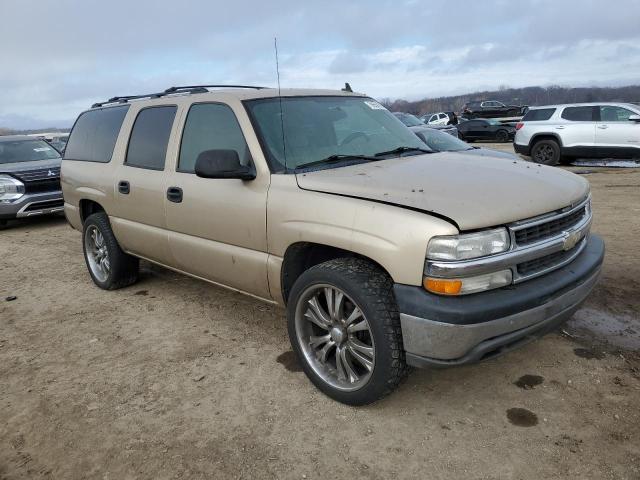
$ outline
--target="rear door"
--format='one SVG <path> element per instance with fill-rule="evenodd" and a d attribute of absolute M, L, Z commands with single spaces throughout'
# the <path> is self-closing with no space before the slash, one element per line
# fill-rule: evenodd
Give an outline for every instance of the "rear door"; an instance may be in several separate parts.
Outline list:
<path fill-rule="evenodd" d="M 574 106 L 570 107 L 565 107 L 561 113 L 561 120 L 554 128 L 560 135 L 564 148 L 572 148 L 580 150 L 584 150 L 595 146 L 595 136 L 596 124 L 595 120 L 599 112 L 597 106 Z M 585 154 L 578 151 L 577 154 Z"/>
<path fill-rule="evenodd" d="M 123 162 L 117 167 L 114 183 L 115 207 L 112 223 L 116 236 L 124 249 L 139 256 L 167 265 L 171 265 L 171 257 L 168 246 L 164 206 L 166 177 L 165 168 L 167 152 L 171 137 L 175 135 L 174 126 L 177 110 L 177 105 L 158 105 L 141 108 L 137 113 L 129 138 Z"/>
<path fill-rule="evenodd" d="M 180 198 L 166 198 L 165 203 L 167 227 L 169 231 L 169 245 L 177 268 L 193 275 L 264 298 L 270 298 L 267 276 L 266 206 L 270 175 L 258 171 L 254 180 L 200 178 L 195 173 L 195 164 L 199 155 L 210 150 L 236 150 L 243 165 L 253 165 L 252 156 L 235 112 L 229 105 L 222 103 L 197 103 L 190 106 L 184 123 L 176 167 L 170 174 L 167 191 L 180 192 Z M 250 124 L 245 112 L 239 111 L 245 121 Z"/>
<path fill-rule="evenodd" d="M 595 141 L 598 148 L 605 155 L 609 154 L 615 156 L 635 156 L 640 155 L 640 122 L 629 121 L 629 116 L 638 114 L 629 109 L 618 106 L 608 105 L 601 105 L 599 108 L 599 120 L 596 126 Z"/>

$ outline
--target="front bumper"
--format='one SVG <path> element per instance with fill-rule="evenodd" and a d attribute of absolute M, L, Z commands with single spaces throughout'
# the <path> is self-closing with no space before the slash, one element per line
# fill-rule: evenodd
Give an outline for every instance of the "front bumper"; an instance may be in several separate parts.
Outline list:
<path fill-rule="evenodd" d="M 0 220 L 6 220 L 62 212 L 64 208 L 63 195 L 61 190 L 51 192 L 32 194 L 25 194 L 15 202 L 7 203 L 0 202 Z"/>
<path fill-rule="evenodd" d="M 399 308 L 404 345 L 408 364 L 419 367 L 432 366 L 452 366 L 476 362 L 502 354 L 521 346 L 553 330 L 570 318 L 586 298 L 598 280 L 604 255 L 604 243 L 600 237 L 592 235 L 582 253 L 567 265 L 548 274 L 510 287 L 462 297 L 447 297 L 431 294 L 419 287 L 396 285 L 394 289 Z"/>

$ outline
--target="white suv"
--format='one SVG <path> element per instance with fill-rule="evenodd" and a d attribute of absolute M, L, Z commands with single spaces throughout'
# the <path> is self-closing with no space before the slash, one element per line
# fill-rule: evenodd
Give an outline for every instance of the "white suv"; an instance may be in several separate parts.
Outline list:
<path fill-rule="evenodd" d="M 550 165 L 555 165 L 565 158 L 592 157 L 640 158 L 640 106 L 623 103 L 595 103 L 593 104 L 575 104 L 532 107 L 516 126 L 514 148 L 517 153 L 531 156 L 534 162 Z"/>

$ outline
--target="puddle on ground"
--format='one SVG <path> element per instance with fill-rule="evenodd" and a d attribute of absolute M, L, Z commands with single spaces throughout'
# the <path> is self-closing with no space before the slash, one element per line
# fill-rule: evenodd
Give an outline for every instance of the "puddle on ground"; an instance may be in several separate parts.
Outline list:
<path fill-rule="evenodd" d="M 516 426 L 525 427 L 530 427 L 534 426 L 538 424 L 538 418 L 536 414 L 526 409 L 522 408 L 511 408 L 507 410 L 507 417 L 510 423 Z"/>
<path fill-rule="evenodd" d="M 635 168 L 640 167 L 640 162 L 633 160 L 627 160 L 607 159 L 599 160 L 583 159 L 579 159 L 570 163 L 574 166 L 597 167 L 627 168 Z"/>
<path fill-rule="evenodd" d="M 591 308 L 583 308 L 576 312 L 569 324 L 572 330 L 585 331 L 596 339 L 604 341 L 616 347 L 633 350 L 640 350 L 640 319 L 631 315 L 621 314 L 612 314 L 604 311 Z"/>
<path fill-rule="evenodd" d="M 289 371 L 294 372 L 298 372 L 302 371 L 297 358 L 293 351 L 287 351 L 277 356 L 277 362 L 281 364 Z"/>
<path fill-rule="evenodd" d="M 582 358 L 590 360 L 591 359 L 595 359 L 600 360 L 605 358 L 605 353 L 601 352 L 590 349 L 584 348 L 575 348 L 574 351 L 575 355 Z"/>
<path fill-rule="evenodd" d="M 528 390 L 532 389 L 536 386 L 542 384 L 544 381 L 544 377 L 538 375 L 534 375 L 526 374 L 519 378 L 514 384 L 515 385 L 522 389 Z"/>

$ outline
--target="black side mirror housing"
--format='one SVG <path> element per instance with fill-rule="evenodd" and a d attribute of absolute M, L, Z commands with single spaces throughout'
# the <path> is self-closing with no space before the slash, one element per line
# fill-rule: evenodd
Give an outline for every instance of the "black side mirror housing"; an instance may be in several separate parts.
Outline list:
<path fill-rule="evenodd" d="M 195 172 L 198 177 L 207 178 L 230 179 L 252 180 L 256 178 L 255 170 L 248 166 L 241 165 L 238 153 L 234 150 L 208 150 L 200 153 L 196 159 L 195 168 Z"/>

